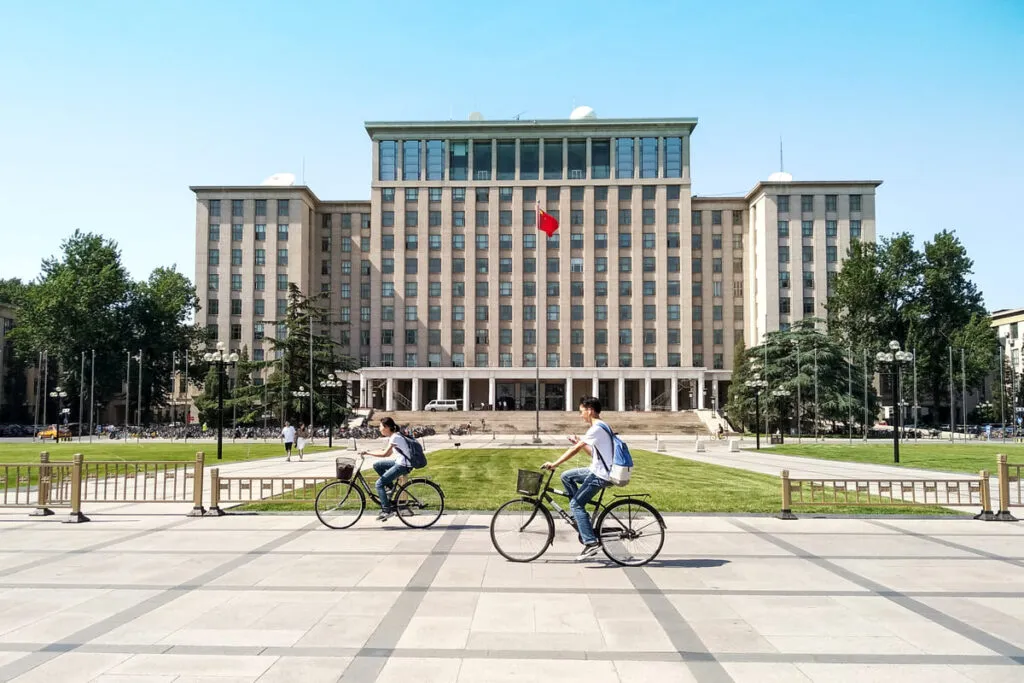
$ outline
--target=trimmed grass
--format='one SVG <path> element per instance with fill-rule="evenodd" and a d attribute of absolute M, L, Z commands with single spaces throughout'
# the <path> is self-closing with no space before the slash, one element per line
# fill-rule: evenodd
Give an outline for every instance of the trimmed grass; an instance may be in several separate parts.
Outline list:
<path fill-rule="evenodd" d="M 1000 453 L 1007 454 L 1009 462 L 1024 462 L 1024 448 L 1014 444 L 904 444 L 900 443 L 900 464 L 894 466 L 976 474 L 983 469 L 993 474 L 996 470 L 996 456 Z M 828 460 L 842 461 L 885 465 L 894 465 L 892 442 L 865 444 L 786 444 L 774 447 L 765 452 Z"/>
<path fill-rule="evenodd" d="M 631 484 L 625 488 L 610 488 L 605 494 L 605 500 L 610 500 L 610 494 L 650 494 L 650 502 L 662 512 L 716 512 L 777 513 L 781 506 L 781 485 L 777 477 L 676 458 L 643 450 L 634 450 L 633 455 L 636 466 Z M 440 485 L 445 493 L 447 510 L 493 510 L 508 500 L 519 497 L 515 490 L 518 468 L 537 470 L 543 462 L 555 459 L 562 451 L 549 449 L 448 449 L 428 453 L 429 465 L 422 473 Z M 793 508 L 796 513 L 876 514 L 880 513 L 954 515 L 959 513 L 935 506 L 814 506 Z M 269 500 L 245 505 L 243 509 L 249 511 L 312 511 L 313 502 Z M 581 456 L 565 465 L 563 469 L 586 466 L 589 462 Z M 377 476 L 371 471 L 364 474 L 372 486 Z M 561 488 L 558 472 L 552 482 L 553 487 Z M 372 509 L 372 502 L 368 501 L 367 515 Z M 564 506 L 568 503 L 560 498 L 559 504 Z"/>
<path fill-rule="evenodd" d="M 49 451 L 51 461 L 70 461 L 75 453 L 82 453 L 87 461 L 96 460 L 194 461 L 197 451 L 204 451 L 206 464 L 216 463 L 216 443 L 204 442 L 179 443 L 147 442 L 137 443 L 105 440 L 88 443 L 0 443 L 0 463 L 38 463 L 40 452 Z M 246 461 L 284 455 L 283 445 L 279 443 L 232 443 L 224 441 L 222 463 Z M 308 446 L 307 452 L 327 451 L 326 446 Z"/>

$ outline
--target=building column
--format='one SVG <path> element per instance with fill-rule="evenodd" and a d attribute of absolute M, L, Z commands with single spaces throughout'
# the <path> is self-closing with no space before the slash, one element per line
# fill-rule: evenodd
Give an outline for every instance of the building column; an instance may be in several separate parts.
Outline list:
<path fill-rule="evenodd" d="M 411 405 L 411 410 L 418 411 L 422 408 L 420 399 L 421 389 L 421 379 L 417 377 L 413 377 L 412 380 Z"/>
<path fill-rule="evenodd" d="M 620 375 L 617 380 L 617 409 L 620 413 L 625 411 L 625 378 Z"/>
<path fill-rule="evenodd" d="M 704 373 L 701 372 L 697 381 L 697 406 L 699 410 L 703 410 L 705 407 L 704 403 L 705 385 Z"/>
<path fill-rule="evenodd" d="M 446 396 L 446 378 L 439 378 L 437 381 L 437 394 L 436 396 L 437 400 L 445 400 Z"/>
<path fill-rule="evenodd" d="M 385 410 L 390 411 L 395 411 L 394 402 L 394 379 L 390 377 L 386 379 L 386 393 Z"/>
<path fill-rule="evenodd" d="M 369 402 L 368 398 L 369 394 L 369 380 L 366 378 L 361 376 L 359 402 L 360 408 L 364 409 L 369 407 Z"/>
<path fill-rule="evenodd" d="M 464 376 L 463 381 L 463 411 L 470 411 L 470 380 L 468 376 Z"/>
<path fill-rule="evenodd" d="M 566 378 L 565 383 L 565 404 L 564 408 L 566 412 L 571 412 L 574 410 L 573 401 L 573 380 L 571 376 Z"/>
<path fill-rule="evenodd" d="M 493 411 L 496 400 L 496 379 L 493 374 L 488 377 L 488 403 L 491 407 Z"/>
<path fill-rule="evenodd" d="M 652 410 L 652 380 L 650 374 L 644 376 L 644 411 L 649 412 Z"/>
<path fill-rule="evenodd" d="M 671 412 L 678 412 L 679 408 L 678 403 L 678 377 L 674 374 L 671 379 Z"/>
<path fill-rule="evenodd" d="M 599 399 L 599 378 L 593 375 L 591 383 L 591 395 Z"/>
<path fill-rule="evenodd" d="M 346 392 L 345 397 L 346 401 L 345 404 L 347 408 L 351 409 L 352 405 L 353 391 L 353 381 L 349 379 L 346 383 Z"/>
<path fill-rule="evenodd" d="M 720 382 L 717 378 L 712 381 L 712 393 L 713 395 L 712 408 L 716 410 L 720 409 L 719 396 L 719 386 Z"/>

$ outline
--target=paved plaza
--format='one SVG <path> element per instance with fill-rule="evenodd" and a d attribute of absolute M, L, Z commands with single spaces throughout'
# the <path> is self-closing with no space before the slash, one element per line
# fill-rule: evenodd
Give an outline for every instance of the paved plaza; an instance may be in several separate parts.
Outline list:
<path fill-rule="evenodd" d="M 409 530 L 393 520 L 381 527 L 368 516 L 350 531 L 326 530 L 310 514 L 244 515 L 200 519 L 183 517 L 188 505 L 94 506 L 91 524 L 63 525 L 55 518 L 33 521 L 17 510 L 0 513 L 0 682 L 260 683 L 358 681 L 644 681 L 752 682 L 849 681 L 1007 682 L 1024 680 L 1024 526 L 957 519 L 804 519 L 788 521 L 756 516 L 669 516 L 666 546 L 658 561 L 643 569 L 622 569 L 600 560 L 574 563 L 578 544 L 562 529 L 549 553 L 534 564 L 512 564 L 497 556 L 488 537 L 489 514 L 447 513 L 433 530 Z"/>

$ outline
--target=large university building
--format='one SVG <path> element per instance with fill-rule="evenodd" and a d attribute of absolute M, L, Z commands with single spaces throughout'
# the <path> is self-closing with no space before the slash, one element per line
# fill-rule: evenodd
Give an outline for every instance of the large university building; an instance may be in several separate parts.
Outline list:
<path fill-rule="evenodd" d="M 824 317 L 829 285 L 851 241 L 875 239 L 875 191 L 880 181 L 798 181 L 778 172 L 743 196 L 706 198 L 691 195 L 690 149 L 696 118 L 600 119 L 583 107 L 566 120 L 367 122 L 372 151 L 369 201 L 320 200 L 308 187 L 284 185 L 193 187 L 196 197 L 196 281 L 207 328 L 234 349 L 249 348 L 254 359 L 269 358 L 268 336 L 282 334 L 289 281 L 308 293 L 329 292 L 336 340 L 362 367 L 347 380 L 361 407 L 420 410 L 431 399 L 461 399 L 464 409 L 483 404 L 533 410 L 539 373 L 541 408 L 573 410 L 582 394 L 598 395 L 609 409 L 680 410 L 718 407 L 726 398 L 736 342 L 756 345 L 764 334 L 807 316 Z M 561 222 L 551 239 L 536 228 L 537 205 Z"/>

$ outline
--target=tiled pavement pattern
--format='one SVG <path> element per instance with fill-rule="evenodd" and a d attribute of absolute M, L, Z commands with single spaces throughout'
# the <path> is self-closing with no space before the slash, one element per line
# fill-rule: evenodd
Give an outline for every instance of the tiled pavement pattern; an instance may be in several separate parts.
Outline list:
<path fill-rule="evenodd" d="M 0 681 L 111 683 L 409 681 L 622 681 L 779 682 L 838 681 L 1018 682 L 1024 680 L 1024 526 L 953 519 L 804 519 L 789 522 L 765 517 L 670 516 L 666 547 L 657 562 L 643 569 L 622 569 L 599 561 L 572 563 L 578 545 L 563 530 L 543 560 L 527 565 L 507 563 L 492 550 L 487 530 L 488 514 L 447 514 L 433 530 L 410 530 L 393 521 L 381 527 L 369 517 L 349 531 L 328 531 L 309 515 L 242 515 L 197 519 L 183 517 L 187 505 L 96 508 L 90 525 L 61 525 L 57 519 L 29 520 L 21 512 L 0 514 Z"/>

